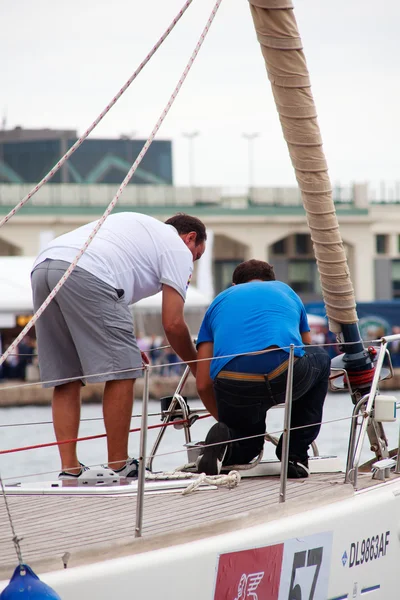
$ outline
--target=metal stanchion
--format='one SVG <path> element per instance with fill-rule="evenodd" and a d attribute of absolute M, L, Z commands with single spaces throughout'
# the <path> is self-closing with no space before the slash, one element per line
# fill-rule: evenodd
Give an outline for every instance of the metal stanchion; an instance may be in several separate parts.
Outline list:
<path fill-rule="evenodd" d="M 142 533 L 143 514 L 144 492 L 145 481 L 146 459 L 147 432 L 148 426 L 148 412 L 149 390 L 149 369 L 148 365 L 144 365 L 144 382 L 142 408 L 142 414 L 140 440 L 140 449 L 137 494 L 136 517 L 135 537 L 141 537 Z"/>
<path fill-rule="evenodd" d="M 281 468 L 279 501 L 280 503 L 285 502 L 286 498 L 287 471 L 288 467 L 289 450 L 290 430 L 292 400 L 293 378 L 294 350 L 294 346 L 292 343 L 290 346 L 286 389 L 284 419 L 284 427 L 282 444 Z"/>
<path fill-rule="evenodd" d="M 400 432 L 399 430 L 398 446 L 397 453 L 396 466 L 394 471 L 396 474 L 400 474 Z"/>

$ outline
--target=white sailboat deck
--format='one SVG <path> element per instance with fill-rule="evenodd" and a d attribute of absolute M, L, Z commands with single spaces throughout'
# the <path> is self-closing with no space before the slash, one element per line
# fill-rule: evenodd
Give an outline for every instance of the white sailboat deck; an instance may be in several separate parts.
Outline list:
<path fill-rule="evenodd" d="M 235 489 L 208 487 L 184 496 L 181 489 L 146 492 L 144 503 L 143 538 L 135 538 L 136 493 L 118 493 L 122 488 L 114 488 L 115 493 L 96 490 L 96 494 L 89 495 L 86 488 L 82 494 L 46 494 L 29 491 L 8 495 L 8 501 L 16 534 L 21 541 L 22 559 L 40 572 L 63 569 L 63 554 L 70 553 L 69 567 L 181 543 L 255 524 L 261 520 L 274 520 L 297 512 L 301 512 L 347 498 L 354 494 L 353 486 L 344 484 L 344 473 L 313 474 L 306 480 L 287 480 L 286 503 L 279 504 L 279 477 L 245 477 Z M 13 546 L 11 530 L 4 501 L 0 505 L 0 580 L 8 578 L 17 564 L 16 554 Z M 372 479 L 370 473 L 359 473 L 358 489 L 382 483 Z M 152 485 L 146 485 L 146 490 Z"/>

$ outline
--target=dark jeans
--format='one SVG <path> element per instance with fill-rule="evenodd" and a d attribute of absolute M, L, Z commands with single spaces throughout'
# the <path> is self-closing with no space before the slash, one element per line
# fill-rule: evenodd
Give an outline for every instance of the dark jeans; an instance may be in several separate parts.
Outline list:
<path fill-rule="evenodd" d="M 291 419 L 291 428 L 303 427 L 290 431 L 289 458 L 303 461 L 307 460 L 309 446 L 317 437 L 322 419 L 323 407 L 328 387 L 328 379 L 330 371 L 330 356 L 320 347 L 306 347 L 304 356 L 296 361 L 293 368 L 293 399 Z M 273 380 L 256 382 L 236 381 L 220 378 L 214 379 L 214 385 L 219 421 L 224 423 L 229 427 L 232 439 L 262 434 L 266 431 L 266 413 L 270 407 L 285 402 L 287 371 Z M 245 464 L 249 462 L 261 452 L 264 442 L 264 435 L 258 437 L 230 444 L 223 464 Z M 277 457 L 281 458 L 282 435 L 275 452 Z"/>

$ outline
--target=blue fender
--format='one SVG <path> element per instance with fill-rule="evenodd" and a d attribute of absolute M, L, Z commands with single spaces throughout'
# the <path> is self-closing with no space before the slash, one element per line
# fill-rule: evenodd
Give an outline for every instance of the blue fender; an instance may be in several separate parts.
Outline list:
<path fill-rule="evenodd" d="M 61 600 L 60 596 L 51 588 L 46 583 L 42 582 L 29 566 L 24 564 L 17 567 L 14 572 L 8 585 L 0 595 L 0 600 L 22 600 L 26 599 L 33 600 Z"/>

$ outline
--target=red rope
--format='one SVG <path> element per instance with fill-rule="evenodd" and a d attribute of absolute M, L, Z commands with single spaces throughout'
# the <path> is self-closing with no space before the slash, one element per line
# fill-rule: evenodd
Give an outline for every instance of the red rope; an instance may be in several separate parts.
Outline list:
<path fill-rule="evenodd" d="M 102 438 L 106 437 L 106 434 L 99 434 L 95 435 L 72 439 L 64 440 L 63 441 L 40 444 L 22 447 L 5 450 L 0 450 L 0 455 L 23 451 L 62 445 L 63 444 L 74 443 L 82 441 L 85 441 Z M 184 424 L 190 421 L 182 419 L 180 420 L 175 420 L 168 423 L 164 423 L 152 425 L 148 427 L 149 430 L 158 428 L 167 427 L 171 425 L 175 425 Z M 212 415 L 201 415 L 203 416 L 198 416 L 198 420 L 210 417 Z M 131 432 L 139 432 L 142 428 L 136 428 L 128 430 Z"/>
<path fill-rule="evenodd" d="M 371 369 L 354 372 L 348 372 L 349 381 L 352 387 L 367 387 L 372 381 L 374 377 L 375 371 L 374 367 Z"/>

